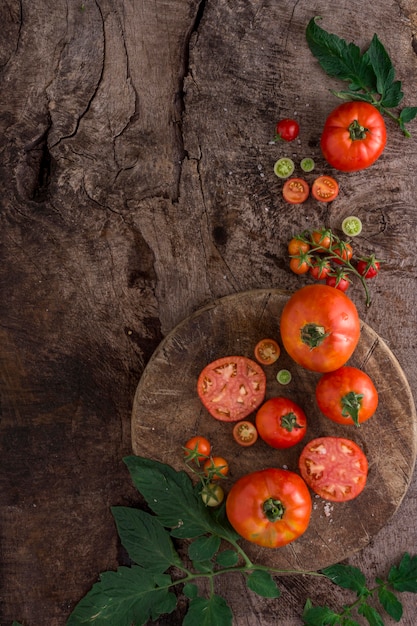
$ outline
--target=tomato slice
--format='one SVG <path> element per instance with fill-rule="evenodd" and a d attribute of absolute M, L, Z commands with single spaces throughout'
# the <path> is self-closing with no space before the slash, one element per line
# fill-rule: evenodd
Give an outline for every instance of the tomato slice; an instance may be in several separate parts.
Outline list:
<path fill-rule="evenodd" d="M 233 429 L 233 436 L 236 442 L 240 445 L 244 447 L 248 447 L 253 445 L 257 441 L 258 437 L 258 433 L 255 425 L 249 421 L 243 420 L 236 423 Z"/>
<path fill-rule="evenodd" d="M 272 364 L 276 362 L 280 355 L 280 348 L 277 342 L 274 339 L 266 338 L 258 342 L 255 347 L 254 352 L 256 360 L 263 365 L 268 365 Z"/>
<path fill-rule="evenodd" d="M 299 459 L 299 467 L 301 474 L 305 481 L 312 490 L 324 499 L 337 502 L 349 501 L 357 497 L 363 490 L 366 484 L 368 469 L 367 459 L 361 448 L 354 442 L 346 438 L 334 437 L 322 437 L 310 441 L 304 448 Z"/>
<path fill-rule="evenodd" d="M 337 181 L 330 176 L 322 175 L 315 179 L 312 186 L 312 194 L 315 199 L 319 201 L 325 202 L 329 202 L 335 199 L 339 192 L 339 185 Z"/>
<path fill-rule="evenodd" d="M 282 193 L 285 201 L 292 204 L 296 204 L 304 202 L 308 198 L 309 194 L 309 187 L 308 183 L 304 180 L 300 178 L 289 178 L 284 184 Z"/>
<path fill-rule="evenodd" d="M 259 407 L 265 397 L 266 387 L 266 375 L 258 363 L 244 356 L 231 356 L 220 358 L 207 365 L 200 373 L 197 383 L 197 391 L 201 401 L 212 416 L 221 421 L 237 421 L 243 419 Z"/>

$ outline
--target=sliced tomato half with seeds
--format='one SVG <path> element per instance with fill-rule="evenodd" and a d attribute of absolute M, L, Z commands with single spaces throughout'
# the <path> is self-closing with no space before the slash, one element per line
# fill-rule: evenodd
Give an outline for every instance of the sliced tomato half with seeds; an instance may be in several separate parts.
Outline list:
<path fill-rule="evenodd" d="M 197 383 L 197 392 L 203 404 L 212 416 L 218 420 L 232 422 L 241 420 L 257 409 L 264 400 L 266 389 L 266 377 L 264 371 L 255 361 L 243 356 L 231 356 L 220 358 L 207 365 L 200 373 Z"/>

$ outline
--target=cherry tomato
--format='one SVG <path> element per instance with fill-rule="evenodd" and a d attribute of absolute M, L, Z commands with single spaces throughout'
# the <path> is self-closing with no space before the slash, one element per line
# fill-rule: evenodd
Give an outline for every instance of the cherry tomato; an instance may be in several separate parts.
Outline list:
<path fill-rule="evenodd" d="M 339 185 L 337 181 L 333 178 L 329 176 L 322 175 L 315 179 L 312 186 L 312 194 L 315 199 L 319 201 L 325 202 L 329 202 L 334 200 L 338 196 L 339 192 Z"/>
<path fill-rule="evenodd" d="M 315 393 L 318 406 L 322 413 L 328 418 L 336 423 L 359 426 L 359 424 L 369 419 L 376 411 L 378 404 L 378 394 L 373 382 L 367 374 L 358 368 L 348 366 L 344 366 L 333 372 L 324 374 L 318 382 Z"/>
<path fill-rule="evenodd" d="M 233 436 L 236 442 L 240 445 L 244 447 L 248 447 L 253 445 L 257 441 L 258 437 L 258 433 L 256 427 L 252 422 L 243 420 L 235 424 L 233 431 Z"/>
<path fill-rule="evenodd" d="M 199 436 L 194 436 L 187 441 L 184 446 L 184 455 L 187 461 L 191 461 L 194 460 L 198 462 L 208 458 L 210 454 L 211 450 L 211 445 L 209 441 L 205 437 Z"/>
<path fill-rule="evenodd" d="M 214 507 L 218 506 L 223 502 L 224 498 L 224 490 L 219 484 L 215 482 L 211 482 L 203 487 L 201 493 L 201 497 L 205 505 L 209 507 Z"/>
<path fill-rule="evenodd" d="M 362 259 L 359 260 L 356 266 L 357 271 L 365 278 L 368 279 L 374 278 L 379 272 L 380 268 L 380 262 L 376 260 L 372 254 L 371 257 Z"/>
<path fill-rule="evenodd" d="M 289 142 L 294 140 L 298 137 L 299 133 L 299 124 L 295 120 L 288 118 L 279 121 L 276 126 L 276 140 L 283 140 Z"/>
<path fill-rule="evenodd" d="M 258 408 L 264 399 L 266 388 L 266 377 L 264 371 L 255 361 L 243 356 L 231 356 L 220 358 L 207 365 L 200 373 L 197 383 L 197 391 L 201 401 L 212 416 L 221 421 L 237 421 L 243 419 Z"/>
<path fill-rule="evenodd" d="M 309 272 L 315 280 L 324 280 L 328 275 L 332 268 L 330 263 L 327 259 L 323 258 L 316 257 L 312 259 L 311 265 L 309 269 Z"/>
<path fill-rule="evenodd" d="M 205 474 L 212 480 L 216 480 L 227 475 L 229 471 L 229 465 L 226 459 L 220 456 L 213 456 L 208 459 L 204 462 L 203 467 Z"/>
<path fill-rule="evenodd" d="M 306 369 L 319 372 L 327 372 L 337 369 L 346 363 L 353 353 L 358 343 L 360 335 L 360 320 L 355 304 L 342 292 L 322 284 L 316 284 L 303 287 L 295 292 L 286 303 L 282 312 L 280 322 L 281 339 L 286 350 L 292 359 Z"/>
<path fill-rule="evenodd" d="M 290 256 L 294 256 L 300 254 L 304 254 L 308 252 L 311 246 L 300 238 L 295 235 L 290 241 L 288 245 L 288 252 Z"/>
<path fill-rule="evenodd" d="M 328 250 L 332 244 L 333 236 L 331 231 L 327 229 L 323 228 L 323 229 L 312 231 L 311 236 L 311 240 L 314 245 Z"/>
<path fill-rule="evenodd" d="M 340 242 L 331 249 L 340 259 L 334 258 L 333 261 L 337 264 L 342 265 L 344 261 L 350 261 L 353 255 L 353 251 L 352 246 L 348 243 L 340 240 Z"/>
<path fill-rule="evenodd" d="M 298 275 L 304 274 L 308 272 L 310 268 L 310 256 L 307 254 L 300 254 L 290 259 L 289 266 L 292 272 Z"/>
<path fill-rule="evenodd" d="M 297 204 L 302 203 L 308 198 L 309 194 L 309 186 L 306 181 L 300 178 L 290 178 L 284 183 L 282 192 L 285 201 L 291 204 Z"/>
<path fill-rule="evenodd" d="M 257 361 L 263 365 L 268 365 L 272 364 L 276 362 L 280 355 L 280 348 L 277 342 L 274 339 L 266 338 L 258 342 L 255 347 L 254 352 L 255 357 Z"/>
<path fill-rule="evenodd" d="M 337 289 L 343 292 L 347 291 L 351 283 L 351 282 L 348 276 L 345 272 L 337 272 L 337 273 L 330 275 L 326 277 L 326 285 Z"/>
<path fill-rule="evenodd" d="M 226 501 L 226 513 L 229 521 L 237 533 L 249 541 L 264 547 L 275 548 L 283 546 L 293 541 L 303 534 L 309 525 L 312 507 L 311 497 L 306 484 L 298 474 L 287 470 L 275 468 L 268 468 L 245 475 L 236 481 L 230 491 Z"/>
<path fill-rule="evenodd" d="M 357 444 L 348 439 L 337 437 L 322 437 L 310 441 L 304 448 L 299 458 L 299 467 L 301 475 L 309 487 L 321 497 L 327 500 L 338 502 L 342 502 L 354 499 L 362 492 L 366 484 L 368 469 L 368 464 L 365 454 Z"/>
<path fill-rule="evenodd" d="M 261 438 L 269 445 L 274 448 L 283 449 L 291 447 L 297 444 L 305 436 L 307 425 L 307 419 L 303 409 L 290 399 L 283 397 L 275 397 L 266 401 L 258 410 L 256 416 L 256 427 Z"/>
<path fill-rule="evenodd" d="M 384 119 L 377 109 L 369 103 L 356 101 L 342 103 L 330 113 L 325 123 L 321 139 L 321 148 L 324 157 L 331 166 L 341 171 L 350 172 L 364 169 L 372 165 L 382 153 L 386 144 L 386 129 Z"/>

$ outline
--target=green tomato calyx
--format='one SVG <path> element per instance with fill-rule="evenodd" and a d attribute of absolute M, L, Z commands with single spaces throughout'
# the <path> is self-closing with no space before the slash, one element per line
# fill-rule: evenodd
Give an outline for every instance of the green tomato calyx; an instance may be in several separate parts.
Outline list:
<path fill-rule="evenodd" d="M 327 332 L 323 326 L 312 323 L 308 323 L 303 326 L 301 330 L 301 339 L 303 343 L 307 345 L 311 349 L 313 349 L 320 346 L 324 340 L 331 334 Z"/>
<path fill-rule="evenodd" d="M 295 429 L 299 429 L 304 427 L 303 426 L 297 423 L 297 417 L 294 412 L 290 412 L 282 416 L 280 422 L 281 427 L 289 432 L 291 432 Z"/>
<path fill-rule="evenodd" d="M 274 522 L 278 521 L 282 519 L 285 513 L 285 509 L 281 501 L 271 497 L 264 501 L 263 506 L 263 511 L 265 515 L 270 522 Z"/>
<path fill-rule="evenodd" d="M 369 133 L 369 129 L 361 125 L 358 121 L 359 120 L 354 120 L 349 126 L 348 128 L 350 136 L 351 141 L 359 140 L 363 140 L 367 138 L 367 133 Z"/>
<path fill-rule="evenodd" d="M 349 393 L 342 397 L 341 401 L 342 407 L 342 416 L 347 418 L 351 418 L 356 426 L 359 426 L 359 412 L 361 408 L 362 404 L 363 394 L 359 394 L 351 390 Z"/>

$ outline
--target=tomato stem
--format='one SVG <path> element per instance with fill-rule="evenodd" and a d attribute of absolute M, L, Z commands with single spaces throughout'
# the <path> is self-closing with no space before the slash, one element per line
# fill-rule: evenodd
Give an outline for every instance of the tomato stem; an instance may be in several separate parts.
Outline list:
<path fill-rule="evenodd" d="M 350 136 L 350 139 L 353 141 L 358 140 L 362 140 L 366 139 L 367 134 L 369 131 L 369 129 L 361 125 L 358 120 L 354 120 L 349 126 L 348 128 Z"/>
<path fill-rule="evenodd" d="M 301 329 L 301 339 L 303 343 L 307 345 L 311 350 L 321 345 L 324 340 L 328 337 L 330 333 L 326 332 L 325 328 L 321 326 L 314 323 L 309 323 L 304 325 Z"/>
<path fill-rule="evenodd" d="M 269 522 L 275 522 L 282 519 L 285 512 L 285 508 L 280 500 L 272 498 L 269 498 L 263 502 L 263 511 Z"/>

